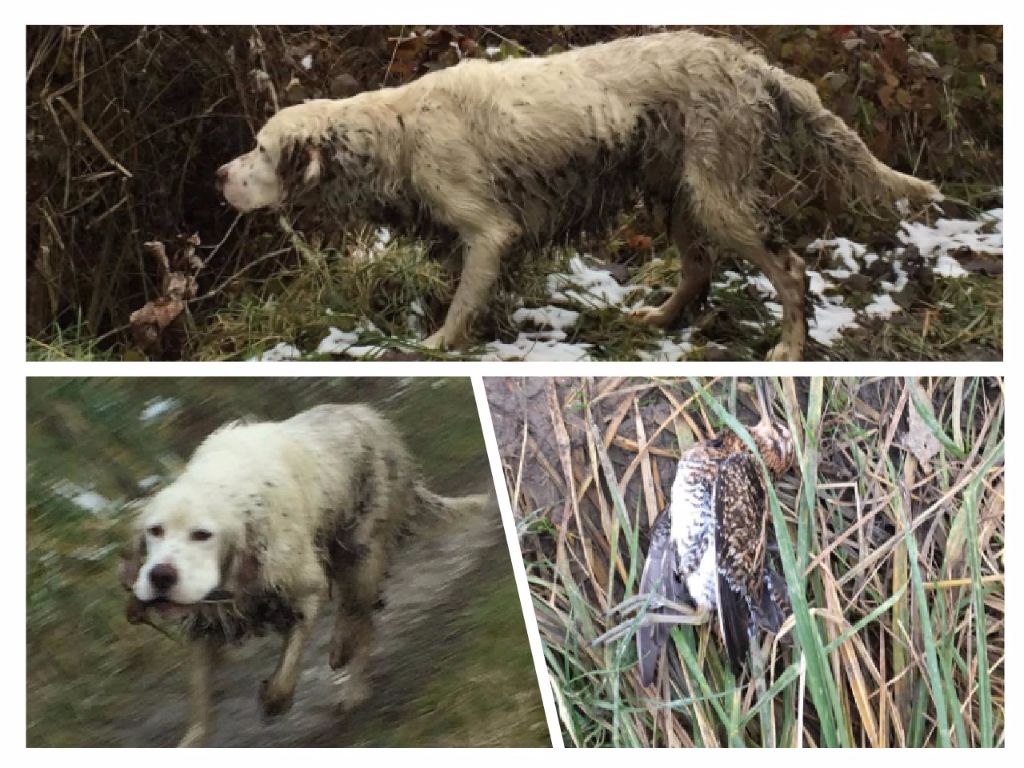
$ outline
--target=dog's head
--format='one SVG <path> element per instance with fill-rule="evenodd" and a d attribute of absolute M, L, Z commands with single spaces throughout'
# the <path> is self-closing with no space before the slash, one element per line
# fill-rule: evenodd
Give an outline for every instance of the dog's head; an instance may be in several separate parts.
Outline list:
<path fill-rule="evenodd" d="M 380 170 L 386 158 L 398 152 L 398 135 L 405 127 L 397 112 L 374 101 L 369 93 L 343 100 L 315 100 L 283 109 L 271 118 L 257 134 L 256 148 L 222 166 L 217 171 L 217 186 L 230 206 L 243 213 L 264 208 L 274 209 L 305 194 L 329 177 L 341 181 L 334 193 L 358 195 L 358 188 L 346 192 L 346 187 L 357 187 Z"/>
<path fill-rule="evenodd" d="M 217 504 L 216 499 L 193 493 L 187 488 L 171 485 L 152 497 L 141 511 L 133 538 L 123 552 L 120 573 L 122 584 L 132 593 L 127 613 L 130 620 L 137 621 L 152 607 L 169 619 L 181 617 L 197 606 L 215 601 L 239 599 L 258 578 L 259 566 L 251 529 L 246 525 L 211 511 L 225 508 Z"/>

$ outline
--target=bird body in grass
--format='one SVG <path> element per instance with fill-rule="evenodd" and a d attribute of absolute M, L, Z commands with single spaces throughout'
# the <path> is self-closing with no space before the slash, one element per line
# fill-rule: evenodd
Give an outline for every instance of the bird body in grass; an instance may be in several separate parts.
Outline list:
<path fill-rule="evenodd" d="M 696 615 L 706 617 L 717 611 L 719 628 L 734 672 L 739 675 L 755 630 L 777 631 L 783 620 L 787 600 L 784 580 L 771 566 L 767 555 L 772 539 L 763 474 L 755 456 L 737 435 L 729 431 L 718 438 L 704 441 L 690 448 L 681 456 L 667 508 L 655 520 L 640 585 L 640 596 L 648 598 L 652 613 L 661 614 L 668 620 L 642 623 L 636 634 L 642 683 L 652 683 L 660 652 L 668 637 L 673 623 L 668 615 L 680 606 L 692 606 Z M 759 381 L 757 391 L 763 419 L 748 430 L 774 481 L 791 465 L 795 448 L 787 427 L 772 420 Z"/>

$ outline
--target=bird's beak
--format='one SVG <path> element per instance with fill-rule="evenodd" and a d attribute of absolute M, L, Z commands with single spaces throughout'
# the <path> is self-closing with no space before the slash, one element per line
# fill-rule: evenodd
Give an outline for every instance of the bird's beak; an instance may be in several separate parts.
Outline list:
<path fill-rule="evenodd" d="M 755 377 L 753 381 L 756 394 L 762 422 L 771 421 L 771 412 L 770 412 L 766 381 L 763 377 Z"/>

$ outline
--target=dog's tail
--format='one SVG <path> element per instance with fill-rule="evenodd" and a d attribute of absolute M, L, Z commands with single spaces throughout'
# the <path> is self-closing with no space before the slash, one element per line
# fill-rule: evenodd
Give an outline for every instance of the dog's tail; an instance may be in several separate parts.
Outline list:
<path fill-rule="evenodd" d="M 415 504 L 416 508 L 411 516 L 410 522 L 415 526 L 429 525 L 434 522 L 447 521 L 478 514 L 488 508 L 498 509 L 496 494 L 492 489 L 489 493 L 454 497 L 442 496 L 428 489 L 422 480 L 417 480 L 414 485 Z"/>
<path fill-rule="evenodd" d="M 842 119 L 830 111 L 823 105 L 813 84 L 767 64 L 769 81 L 781 117 L 782 131 L 788 133 L 786 124 L 796 120 L 803 124 L 809 134 L 819 165 L 825 173 L 839 179 L 846 193 L 867 201 L 890 205 L 901 199 L 905 198 L 915 205 L 941 200 L 942 195 L 934 184 L 894 170 L 876 158 L 855 131 L 848 127 Z"/>

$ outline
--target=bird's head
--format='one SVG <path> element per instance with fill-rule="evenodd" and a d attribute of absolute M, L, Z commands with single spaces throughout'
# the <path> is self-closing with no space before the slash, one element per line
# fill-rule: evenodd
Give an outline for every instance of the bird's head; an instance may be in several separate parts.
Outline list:
<path fill-rule="evenodd" d="M 769 402 L 769 396 L 765 379 L 755 377 L 754 382 L 761 419 L 759 423 L 749 429 L 761 455 L 773 476 L 778 477 L 786 471 L 793 462 L 795 452 L 793 438 L 787 426 L 773 419 Z"/>
<path fill-rule="evenodd" d="M 749 429 L 751 435 L 763 460 L 774 477 L 779 477 L 789 468 L 794 459 L 795 452 L 793 439 L 789 430 L 785 425 L 774 421 L 766 415 L 760 422 Z"/>

